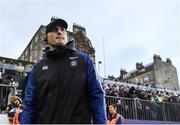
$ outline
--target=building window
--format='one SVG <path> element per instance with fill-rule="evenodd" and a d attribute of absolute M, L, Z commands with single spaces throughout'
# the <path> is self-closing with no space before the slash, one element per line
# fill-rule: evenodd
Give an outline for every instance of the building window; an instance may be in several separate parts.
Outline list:
<path fill-rule="evenodd" d="M 30 50 L 32 50 L 32 42 L 30 45 Z"/>
<path fill-rule="evenodd" d="M 37 50 L 38 49 L 34 50 L 34 57 L 37 56 Z"/>
<path fill-rule="evenodd" d="M 144 82 L 148 82 L 149 80 L 149 76 L 144 76 L 143 80 Z"/>
<path fill-rule="evenodd" d="M 25 54 L 25 56 L 27 56 L 27 52 L 28 53 L 26 49 Z"/>
<path fill-rule="evenodd" d="M 38 40 L 38 36 L 35 36 L 35 44 Z"/>
<path fill-rule="evenodd" d="M 32 56 L 30 56 L 30 62 L 32 62 Z"/>

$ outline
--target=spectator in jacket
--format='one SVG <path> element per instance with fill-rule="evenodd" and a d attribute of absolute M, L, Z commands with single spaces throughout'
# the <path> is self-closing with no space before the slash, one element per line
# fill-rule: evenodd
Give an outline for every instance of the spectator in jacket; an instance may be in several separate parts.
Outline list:
<path fill-rule="evenodd" d="M 111 125 L 115 124 L 119 124 L 124 123 L 124 118 L 118 113 L 117 112 L 117 106 L 114 104 L 112 104 L 108 106 L 109 116 L 107 122 L 107 123 Z"/>

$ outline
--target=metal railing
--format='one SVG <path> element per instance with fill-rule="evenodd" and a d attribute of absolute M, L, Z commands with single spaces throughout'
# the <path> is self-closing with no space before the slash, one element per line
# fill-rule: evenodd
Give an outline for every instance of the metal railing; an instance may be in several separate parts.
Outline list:
<path fill-rule="evenodd" d="M 124 118 L 129 119 L 146 120 L 150 120 L 167 121 L 180 121 L 180 103 L 161 103 L 144 100 L 127 98 L 121 97 L 106 96 L 106 102 L 107 106 L 111 104 L 116 104 L 117 106 L 118 113 L 120 113 Z"/>
<path fill-rule="evenodd" d="M 12 85 L 10 85 L 0 84 L 0 110 L 2 110 L 7 107 L 7 106 L 9 102 L 9 97 L 14 96 L 15 96 L 16 91 L 16 87 Z"/>

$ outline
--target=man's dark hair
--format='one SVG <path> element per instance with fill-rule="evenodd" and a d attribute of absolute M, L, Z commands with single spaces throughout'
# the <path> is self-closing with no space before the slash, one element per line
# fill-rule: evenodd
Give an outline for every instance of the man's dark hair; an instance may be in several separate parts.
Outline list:
<path fill-rule="evenodd" d="M 108 106 L 112 106 L 115 110 L 117 107 L 117 105 L 115 104 L 111 104 Z"/>

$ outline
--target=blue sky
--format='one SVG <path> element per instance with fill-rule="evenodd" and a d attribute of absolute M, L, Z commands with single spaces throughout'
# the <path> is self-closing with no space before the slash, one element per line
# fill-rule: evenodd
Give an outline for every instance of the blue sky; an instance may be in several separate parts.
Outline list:
<path fill-rule="evenodd" d="M 100 67 L 100 74 L 104 76 L 103 45 L 103 38 L 104 36 L 105 48 L 105 53 L 106 75 L 113 75 L 118 76 L 121 68 L 127 69 L 128 72 L 134 69 L 136 62 L 142 62 L 143 64 L 147 64 L 153 62 L 153 55 L 156 54 L 160 55 L 164 61 L 169 57 L 172 61 L 173 65 L 177 68 L 179 79 L 180 77 L 180 5 L 180 0 L 63 0 L 0 0 L 0 56 L 10 57 L 11 58 L 18 58 L 33 36 L 41 24 L 45 25 L 49 23 L 51 17 L 56 16 L 65 19 L 69 24 L 68 30 L 72 31 L 72 26 L 74 22 L 85 27 L 88 36 L 96 50 L 96 61 L 102 60 Z"/>

